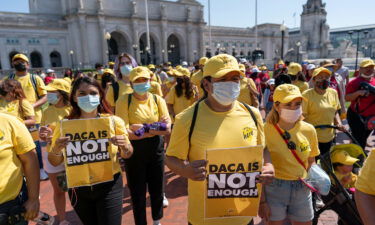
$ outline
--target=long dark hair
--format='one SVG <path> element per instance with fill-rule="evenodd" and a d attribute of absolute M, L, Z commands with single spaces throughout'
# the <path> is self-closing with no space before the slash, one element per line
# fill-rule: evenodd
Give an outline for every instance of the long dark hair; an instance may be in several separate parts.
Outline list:
<path fill-rule="evenodd" d="M 21 85 L 21 83 L 16 80 L 12 79 L 7 79 L 2 82 L 1 87 L 5 92 L 9 93 L 12 97 L 13 98 L 17 100 L 21 100 L 26 98 L 25 94 Z"/>
<path fill-rule="evenodd" d="M 305 75 L 301 72 L 299 72 L 294 76 L 290 76 L 291 80 L 293 81 L 298 80 L 304 82 L 306 81 Z"/>
<path fill-rule="evenodd" d="M 116 83 L 116 81 L 114 77 L 110 74 L 107 74 L 107 73 L 102 76 L 101 85 L 101 86 L 104 91 L 107 85 L 107 83 L 112 83 L 112 84 Z"/>
<path fill-rule="evenodd" d="M 177 97 L 181 97 L 185 92 L 185 96 L 187 99 L 191 99 L 193 96 L 194 95 L 193 90 L 193 86 L 191 81 L 189 77 L 185 76 L 181 77 L 177 77 L 177 83 L 175 88 L 177 96 Z"/>
<path fill-rule="evenodd" d="M 85 83 L 89 85 L 95 86 L 99 91 L 100 99 L 100 103 L 97 109 L 99 114 L 100 113 L 112 114 L 111 109 L 110 111 L 109 105 L 105 99 L 105 95 L 103 90 L 100 85 L 94 78 L 85 76 L 77 79 L 74 84 L 72 90 L 70 97 L 70 104 L 72 108 L 70 115 L 66 118 L 71 119 L 78 119 L 81 115 L 81 110 L 78 105 L 77 102 L 74 101 L 74 97 L 77 91 L 82 84 Z"/>
<path fill-rule="evenodd" d="M 66 92 L 61 90 L 58 90 L 58 91 L 62 97 L 64 105 L 68 106 L 69 104 L 70 106 L 70 100 L 69 93 Z"/>

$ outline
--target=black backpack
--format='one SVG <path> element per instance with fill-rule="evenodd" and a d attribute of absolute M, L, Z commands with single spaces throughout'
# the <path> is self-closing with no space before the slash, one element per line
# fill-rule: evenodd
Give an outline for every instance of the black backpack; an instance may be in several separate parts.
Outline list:
<path fill-rule="evenodd" d="M 30 74 L 30 79 L 35 92 L 38 100 L 39 98 L 40 100 L 39 92 L 38 94 L 37 87 L 37 83 L 36 76 L 38 76 L 34 74 Z M 10 74 L 12 75 L 9 75 L 7 79 L 11 79 L 14 80 L 15 78 L 15 74 Z"/>

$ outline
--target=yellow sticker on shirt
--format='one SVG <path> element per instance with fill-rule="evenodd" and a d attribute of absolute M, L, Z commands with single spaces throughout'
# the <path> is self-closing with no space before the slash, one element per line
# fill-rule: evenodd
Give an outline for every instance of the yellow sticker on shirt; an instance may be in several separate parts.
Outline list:
<path fill-rule="evenodd" d="M 236 217 L 241 217 L 246 216 L 251 217 L 257 215 L 261 193 L 262 186 L 256 182 L 256 178 L 260 173 L 262 168 L 263 154 L 263 146 L 254 146 L 252 147 L 246 147 L 226 149 L 211 149 L 207 150 L 207 154 L 208 166 L 207 165 L 208 174 L 206 182 L 205 201 L 205 219 Z"/>
<path fill-rule="evenodd" d="M 67 182 L 69 188 L 83 186 L 88 186 L 113 180 L 113 171 L 111 157 L 111 150 L 112 146 L 109 140 L 110 138 L 111 124 L 111 117 L 105 117 L 101 118 L 80 120 L 65 120 L 61 122 L 61 131 L 62 135 L 71 138 L 64 152 L 64 156 L 66 168 Z"/>

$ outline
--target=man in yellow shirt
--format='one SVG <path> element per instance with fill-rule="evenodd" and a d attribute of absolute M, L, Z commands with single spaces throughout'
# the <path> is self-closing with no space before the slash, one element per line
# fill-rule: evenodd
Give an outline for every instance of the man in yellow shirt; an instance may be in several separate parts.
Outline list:
<path fill-rule="evenodd" d="M 241 147 L 259 145 L 264 145 L 263 123 L 259 110 L 253 107 L 242 104 L 236 100 L 240 91 L 239 83 L 244 74 L 239 68 L 237 61 L 234 57 L 226 54 L 220 54 L 208 60 L 204 67 L 203 78 L 202 83 L 206 97 L 191 107 L 179 114 L 176 118 L 175 125 L 172 131 L 171 140 L 167 152 L 166 163 L 169 168 L 177 174 L 182 176 L 188 178 L 188 199 L 189 203 L 188 212 L 188 219 L 190 224 L 195 225 L 225 225 L 230 224 L 245 225 L 252 221 L 252 217 L 230 218 L 225 218 L 205 220 L 204 215 L 205 182 L 206 176 L 206 169 L 207 161 L 205 160 L 206 150 L 208 149 Z M 265 150 L 264 164 L 262 174 L 260 179 L 263 183 L 269 181 L 273 176 L 273 167 L 270 161 L 269 154 Z M 245 135 L 243 131 L 251 131 Z"/>
<path fill-rule="evenodd" d="M 7 214 L 4 219 L 8 219 L 11 209 L 17 206 L 24 206 L 26 210 L 24 217 L 27 220 L 32 220 L 38 215 L 39 209 L 39 176 L 37 164 L 37 158 L 34 151 L 35 145 L 30 134 L 24 125 L 15 117 L 1 113 L 0 114 L 0 197 L 0 214 Z M 27 192 L 20 195 L 21 192 L 25 191 L 25 187 L 23 177 L 26 176 Z M 16 224 L 27 224 L 27 222 L 22 222 Z M 25 195 L 26 195 L 28 199 L 24 199 Z"/>
<path fill-rule="evenodd" d="M 204 93 L 203 89 L 201 87 L 201 81 L 203 77 L 203 68 L 205 64 L 208 60 L 208 58 L 207 57 L 203 57 L 199 59 L 199 70 L 193 74 L 191 79 L 192 83 L 198 87 L 199 95 L 199 99 L 203 97 Z"/>
<path fill-rule="evenodd" d="M 374 211 L 375 205 L 375 184 L 374 180 L 375 174 L 375 149 L 373 149 L 366 160 L 361 170 L 356 183 L 356 191 L 355 198 L 357 207 L 363 222 L 366 225 L 375 225 L 375 215 Z"/>
<path fill-rule="evenodd" d="M 38 131 L 41 120 L 42 112 L 42 106 L 47 102 L 47 98 L 46 94 L 45 85 L 42 79 L 38 76 L 29 73 L 28 70 L 30 66 L 29 63 L 29 59 L 23 54 L 16 54 L 12 59 L 12 64 L 15 69 L 15 74 L 9 76 L 8 79 L 14 79 L 21 83 L 22 88 L 25 94 L 27 100 L 33 105 L 35 113 L 35 119 L 36 123 L 35 127 L 28 129 L 31 133 L 36 145 L 36 149 L 38 157 L 40 170 L 40 175 L 42 180 L 49 179 L 43 168 L 41 149 L 38 136 Z"/>

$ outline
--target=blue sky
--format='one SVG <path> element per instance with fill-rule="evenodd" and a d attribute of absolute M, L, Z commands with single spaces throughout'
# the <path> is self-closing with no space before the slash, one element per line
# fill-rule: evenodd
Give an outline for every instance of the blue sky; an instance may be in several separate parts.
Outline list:
<path fill-rule="evenodd" d="M 326 8 L 328 12 L 327 21 L 331 28 L 369 24 L 375 23 L 375 7 L 374 0 L 322 0 L 327 3 Z M 250 27 L 255 24 L 254 11 L 255 0 L 211 0 L 211 25 L 243 27 Z M 308 0 L 258 0 L 258 24 L 265 23 L 282 23 L 283 19 L 288 27 L 299 26 L 300 20 L 300 15 L 302 11 L 302 5 Z M 23 12 L 28 12 L 28 0 L 0 0 L 0 11 Z M 207 22 L 208 14 L 208 9 L 207 4 L 208 0 L 197 0 L 205 6 L 205 18 Z M 355 4 L 360 2 L 360 6 Z M 292 16 L 296 13 L 296 17 Z"/>

